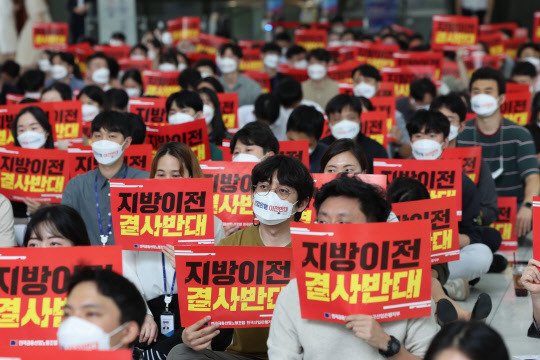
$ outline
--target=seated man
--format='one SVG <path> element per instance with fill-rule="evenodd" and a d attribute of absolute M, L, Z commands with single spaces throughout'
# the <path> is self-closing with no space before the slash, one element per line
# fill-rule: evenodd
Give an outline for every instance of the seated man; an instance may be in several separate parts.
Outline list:
<path fill-rule="evenodd" d="M 288 76 L 283 74 L 278 71 L 278 67 L 280 62 L 281 52 L 280 46 L 275 43 L 266 43 L 261 49 L 261 58 L 263 62 L 264 67 L 263 71 L 267 73 L 269 77 L 270 81 L 271 93 L 275 93 L 277 85 L 280 81 Z"/>
<path fill-rule="evenodd" d="M 314 190 L 313 181 L 309 172 L 299 160 L 278 154 L 258 164 L 253 168 L 252 175 L 253 188 L 252 193 L 254 215 L 260 220 L 258 224 L 250 226 L 222 240 L 217 246 L 254 246 L 291 247 L 290 225 L 292 221 L 299 221 L 303 210 L 308 206 Z M 182 336 L 183 344 L 175 346 L 169 354 L 168 360 L 219 359 L 234 360 L 268 359 L 267 348 L 268 328 L 252 328 L 234 329 L 233 342 L 225 352 L 215 352 L 206 349 L 212 340 L 219 332 L 219 325 L 203 326 L 212 319 L 208 316 L 183 331 Z M 269 210 L 270 205 L 280 208 L 287 208 L 287 211 L 278 212 Z"/>
<path fill-rule="evenodd" d="M 309 79 L 302 83 L 302 89 L 305 99 L 317 102 L 323 109 L 331 99 L 339 93 L 339 84 L 327 76 L 327 70 L 332 58 L 330 53 L 326 50 L 321 48 L 317 48 L 310 51 L 307 56 L 308 66 L 308 73 Z"/>
<path fill-rule="evenodd" d="M 382 145 L 361 133 L 361 122 L 362 104 L 358 98 L 344 94 L 340 94 L 331 99 L 326 107 L 326 111 L 329 121 L 329 125 L 332 135 L 321 140 L 321 143 L 330 146 L 336 139 L 347 138 L 355 140 L 365 151 L 368 162 L 368 173 L 373 173 L 373 158 L 388 158 L 388 154 Z"/>
<path fill-rule="evenodd" d="M 261 121 L 269 126 L 276 138 L 280 141 L 286 140 L 285 132 L 286 120 L 281 119 L 280 112 L 280 104 L 277 96 L 269 93 L 270 94 L 261 94 L 256 100 L 254 105 L 244 105 L 238 109 L 238 120 L 241 129 L 246 124 L 256 121 Z"/>
<path fill-rule="evenodd" d="M 146 305 L 141 295 L 135 286 L 124 277 L 109 270 L 95 270 L 88 268 L 84 268 L 80 272 L 75 274 L 69 285 L 66 303 L 64 307 L 64 318 L 58 329 L 58 342 L 60 347 L 69 350 L 106 350 L 124 348 L 130 348 L 138 338 L 140 330 L 146 315 Z"/>
<path fill-rule="evenodd" d="M 286 53 L 286 57 L 287 63 L 290 68 L 299 69 L 307 69 L 308 63 L 306 59 L 307 55 L 306 49 L 301 46 L 297 45 L 293 45 L 287 49 Z"/>
<path fill-rule="evenodd" d="M 519 62 L 515 64 L 512 71 L 511 80 L 519 84 L 524 84 L 529 86 L 529 90 L 533 98 L 536 92 L 535 86 L 538 81 L 537 70 L 535 66 L 525 60 L 524 62 Z"/>
<path fill-rule="evenodd" d="M 371 316 L 361 314 L 351 315 L 345 318 L 345 324 L 301 319 L 301 314 L 297 282 L 294 278 L 282 291 L 279 295 L 273 315 L 268 342 L 268 354 L 270 359 L 307 359 L 311 360 L 348 359 L 355 357 L 361 359 L 380 359 L 381 355 L 393 359 L 418 359 L 422 358 L 438 328 L 432 317 L 393 321 L 379 323 Z M 390 204 L 386 202 L 380 190 L 353 177 L 344 175 L 324 185 L 315 197 L 315 208 L 317 212 L 317 221 L 321 223 L 353 223 L 386 222 L 391 210 Z"/>
<path fill-rule="evenodd" d="M 238 162 L 259 162 L 266 158 L 279 154 L 279 142 L 273 134 L 268 125 L 260 121 L 256 121 L 246 125 L 237 132 L 233 137 L 230 144 L 230 149 L 233 156 L 233 161 Z"/>
<path fill-rule="evenodd" d="M 428 110 L 432 100 L 437 96 L 437 91 L 434 83 L 430 80 L 426 78 L 422 78 L 413 81 L 410 85 L 410 93 L 409 97 L 401 98 L 396 101 L 396 117 L 401 116 L 407 124 L 415 111 L 422 109 Z"/>

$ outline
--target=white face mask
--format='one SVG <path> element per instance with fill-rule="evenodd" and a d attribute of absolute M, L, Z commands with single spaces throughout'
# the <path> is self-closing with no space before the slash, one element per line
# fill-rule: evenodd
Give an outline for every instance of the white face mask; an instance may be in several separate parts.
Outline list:
<path fill-rule="evenodd" d="M 368 98 L 368 99 L 373 97 L 375 95 L 376 91 L 376 87 L 372 85 L 362 82 L 361 82 L 353 88 L 353 92 L 355 96 L 360 97 L 360 96 Z"/>
<path fill-rule="evenodd" d="M 242 153 L 235 156 L 232 161 L 235 162 L 260 162 L 260 160 L 256 155 Z"/>
<path fill-rule="evenodd" d="M 220 70 L 223 74 L 227 74 L 235 72 L 237 70 L 238 66 L 237 62 L 234 59 L 226 57 L 228 58 L 218 58 L 217 63 L 218 66 Z"/>
<path fill-rule="evenodd" d="M 128 97 L 132 98 L 136 97 L 140 97 L 141 93 L 141 89 L 132 87 L 128 88 L 125 89 L 125 90 L 128 95 Z"/>
<path fill-rule="evenodd" d="M 65 66 L 61 65 L 57 64 L 59 65 L 53 65 L 51 68 L 51 75 L 54 80 L 60 80 L 64 78 L 68 75 L 68 70 Z"/>
<path fill-rule="evenodd" d="M 177 69 L 177 68 L 174 64 L 170 63 L 163 63 L 159 65 L 158 68 L 159 71 L 168 72 L 176 71 Z"/>
<path fill-rule="evenodd" d="M 359 134 L 360 130 L 360 124 L 357 122 L 345 119 L 330 127 L 332 135 L 337 139 L 341 139 L 345 138 L 349 139 L 353 139 Z"/>
<path fill-rule="evenodd" d="M 323 79 L 326 75 L 327 70 L 326 69 L 323 65 L 319 64 L 312 64 L 308 66 L 308 76 L 313 80 L 319 80 Z"/>
<path fill-rule="evenodd" d="M 121 144 L 108 140 L 100 140 L 92 143 L 92 148 L 95 158 L 97 162 L 103 165 L 110 165 L 116 161 L 122 156 L 123 152 L 123 147 L 126 141 Z"/>
<path fill-rule="evenodd" d="M 275 54 L 269 54 L 264 57 L 263 60 L 265 66 L 271 69 L 277 69 L 277 68 L 279 64 L 279 56 Z"/>
<path fill-rule="evenodd" d="M 38 62 L 39 71 L 40 70 L 43 72 L 49 72 L 51 69 L 51 63 L 49 59 L 40 59 Z"/>
<path fill-rule="evenodd" d="M 177 112 L 169 117 L 168 120 L 170 124 L 174 125 L 188 123 L 194 121 L 195 119 L 194 117 L 188 114 L 180 112 Z"/>
<path fill-rule="evenodd" d="M 107 84 L 109 81 L 110 73 L 109 69 L 105 68 L 101 68 L 96 70 L 92 73 L 92 80 L 96 83 L 102 85 Z"/>
<path fill-rule="evenodd" d="M 328 43 L 329 48 L 330 47 L 337 47 L 342 45 L 342 42 L 339 40 L 333 40 Z"/>
<path fill-rule="evenodd" d="M 118 46 L 122 46 L 124 44 L 123 41 L 116 39 L 110 39 L 109 44 L 109 45 L 114 47 Z"/>
<path fill-rule="evenodd" d="M 179 63 L 177 67 L 177 70 L 180 71 L 184 71 L 187 67 L 188 66 L 184 63 Z"/>
<path fill-rule="evenodd" d="M 303 59 L 305 60 L 301 60 L 294 63 L 293 66 L 296 69 L 306 69 L 308 67 L 308 63 L 307 60 Z"/>
<path fill-rule="evenodd" d="M 149 50 L 147 54 L 148 58 L 152 60 L 154 60 L 156 57 L 156 52 L 153 50 Z"/>
<path fill-rule="evenodd" d="M 40 149 L 44 145 L 46 141 L 46 137 L 44 133 L 33 131 L 25 131 L 25 132 L 17 136 L 17 139 L 22 148 L 35 149 Z"/>
<path fill-rule="evenodd" d="M 206 104 L 204 104 L 203 107 L 203 115 L 205 119 L 207 125 L 210 124 L 214 116 L 214 112 L 215 112 L 214 108 Z"/>
<path fill-rule="evenodd" d="M 99 113 L 100 112 L 98 107 L 94 105 L 88 104 L 83 104 L 82 107 L 82 115 L 83 121 L 87 122 L 91 122 Z"/>
<path fill-rule="evenodd" d="M 131 56 L 130 54 L 130 59 L 135 60 L 144 60 L 147 58 L 144 55 L 140 54 L 132 54 Z"/>
<path fill-rule="evenodd" d="M 450 130 L 448 138 L 450 142 L 451 141 L 454 140 L 458 135 L 459 131 L 459 127 L 451 125 L 450 126 Z"/>
<path fill-rule="evenodd" d="M 100 327 L 79 317 L 71 316 L 61 323 L 58 330 L 57 335 L 59 347 L 66 350 L 109 350 L 121 347 L 121 343 L 111 348 L 110 339 L 124 328 L 126 324 L 120 326 L 108 334 Z"/>
<path fill-rule="evenodd" d="M 292 209 L 295 206 L 286 200 L 282 200 L 274 191 L 270 191 L 268 194 L 264 195 L 257 193 L 254 194 L 253 203 L 253 211 L 257 218 L 262 224 L 269 225 L 277 225 L 289 219 L 293 214 Z"/>
<path fill-rule="evenodd" d="M 165 46 L 169 46 L 173 44 L 173 40 L 172 35 L 168 32 L 164 32 L 161 37 L 161 40 Z"/>
<path fill-rule="evenodd" d="M 499 107 L 498 103 L 496 98 L 490 95 L 484 94 L 477 94 L 471 98 L 471 107 L 474 113 L 480 116 L 486 117 L 490 116 L 496 112 Z"/>
<path fill-rule="evenodd" d="M 438 142 L 434 140 L 428 139 L 422 139 L 412 143 L 412 152 L 415 159 L 420 160 L 434 160 L 439 158 L 442 153 L 442 145 Z"/>
<path fill-rule="evenodd" d="M 35 99 L 40 100 L 41 96 L 41 93 L 39 92 L 25 92 L 24 96 L 27 98 Z"/>

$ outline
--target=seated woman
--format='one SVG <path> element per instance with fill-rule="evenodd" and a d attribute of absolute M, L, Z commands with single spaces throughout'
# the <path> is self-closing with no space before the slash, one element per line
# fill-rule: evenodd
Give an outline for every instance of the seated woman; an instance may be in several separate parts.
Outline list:
<path fill-rule="evenodd" d="M 351 139 L 339 139 L 331 144 L 321 158 L 320 169 L 325 173 L 354 173 L 352 174 L 366 173 L 368 166 L 367 159 L 365 153 L 360 145 Z"/>
<path fill-rule="evenodd" d="M 144 350 L 143 358 L 160 358 L 164 359 L 172 347 L 183 341 L 181 337 L 183 329 L 180 325 L 180 320 L 176 280 L 174 248 L 171 244 L 163 248 L 163 253 L 139 251 L 123 251 L 124 267 L 124 275 L 138 287 L 147 303 L 147 314 L 140 334 L 138 347 Z M 204 176 L 196 156 L 188 146 L 182 143 L 170 142 L 161 146 L 153 160 L 150 174 L 150 178 L 162 179 L 181 178 L 203 178 Z M 214 349 L 223 350 L 231 343 L 232 331 L 222 331 L 222 334 L 211 343 Z M 161 322 L 161 317 L 167 309 L 174 318 L 174 331 L 163 333 L 158 326 Z M 214 216 L 214 238 L 216 244 L 226 236 L 222 221 Z M 169 305 L 164 301 L 170 301 Z"/>
<path fill-rule="evenodd" d="M 35 212 L 28 224 L 24 238 L 23 247 L 57 247 L 80 246 L 91 246 L 84 221 L 76 210 L 69 206 L 58 204 L 44 207 Z"/>
<path fill-rule="evenodd" d="M 214 91 L 208 88 L 202 88 L 197 91 L 199 94 L 203 103 L 203 116 L 206 122 L 209 136 L 209 141 L 216 145 L 222 145 L 223 139 L 230 139 L 233 137 L 228 133 L 223 120 L 219 99 Z"/>

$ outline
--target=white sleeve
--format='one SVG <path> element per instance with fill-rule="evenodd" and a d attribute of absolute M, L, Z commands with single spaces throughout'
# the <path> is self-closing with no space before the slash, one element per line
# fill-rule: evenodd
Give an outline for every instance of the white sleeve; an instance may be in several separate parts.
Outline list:
<path fill-rule="evenodd" d="M 16 243 L 14 227 L 14 217 L 12 208 L 11 204 L 8 199 L 4 196 L 0 194 L 0 247 L 14 247 L 17 245 Z"/>
<path fill-rule="evenodd" d="M 216 246 L 220 241 L 226 237 L 225 234 L 224 227 L 223 223 L 218 217 L 214 216 L 214 241 Z"/>
<path fill-rule="evenodd" d="M 136 268 L 136 257 L 137 255 L 135 251 L 126 250 L 122 250 L 123 272 L 123 276 L 132 282 L 137 288 L 143 297 L 147 310 L 147 314 L 153 315 L 149 308 L 147 302 L 146 296 L 143 289 L 141 281 L 137 273 Z"/>

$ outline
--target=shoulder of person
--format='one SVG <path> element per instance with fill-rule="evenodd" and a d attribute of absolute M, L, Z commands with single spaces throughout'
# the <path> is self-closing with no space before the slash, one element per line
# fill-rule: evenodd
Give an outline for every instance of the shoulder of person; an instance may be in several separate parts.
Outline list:
<path fill-rule="evenodd" d="M 245 236 L 246 237 L 254 236 L 257 229 L 254 225 L 250 226 L 240 230 L 229 236 L 221 240 L 217 245 L 220 246 L 241 246 Z"/>
<path fill-rule="evenodd" d="M 527 128 L 516 123 L 506 118 L 504 118 L 503 125 L 506 128 L 503 130 L 510 130 L 516 134 L 516 135 L 523 136 L 527 137 L 527 140 L 532 137 L 530 132 Z M 511 136 L 512 138 L 515 136 Z"/>

